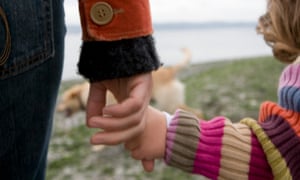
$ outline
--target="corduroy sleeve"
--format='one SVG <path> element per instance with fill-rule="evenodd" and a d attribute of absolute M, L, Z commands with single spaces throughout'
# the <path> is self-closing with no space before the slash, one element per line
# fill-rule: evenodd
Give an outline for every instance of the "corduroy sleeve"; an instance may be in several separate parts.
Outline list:
<path fill-rule="evenodd" d="M 117 78 L 127 77 L 142 73 L 149 72 L 158 68 L 161 64 L 157 55 L 154 41 L 152 35 L 152 25 L 149 0 L 126 0 L 122 1 L 116 0 L 108 0 L 104 1 L 98 0 L 79 0 L 79 8 L 81 20 L 82 34 L 82 39 L 83 41 L 78 65 L 79 73 L 93 82 L 98 81 Z"/>
<path fill-rule="evenodd" d="M 234 124 L 224 117 L 217 117 L 209 121 L 199 120 L 194 116 L 186 112 L 178 110 L 176 113 L 167 131 L 167 141 L 165 157 L 165 161 L 167 164 L 189 172 L 202 175 L 212 179 L 272 179 L 272 173 L 262 148 L 255 135 L 247 125 L 238 123 Z"/>

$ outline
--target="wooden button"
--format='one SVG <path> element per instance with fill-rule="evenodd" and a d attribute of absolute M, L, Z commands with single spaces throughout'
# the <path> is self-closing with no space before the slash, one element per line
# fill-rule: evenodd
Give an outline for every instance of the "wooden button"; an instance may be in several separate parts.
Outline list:
<path fill-rule="evenodd" d="M 113 18 L 114 13 L 112 8 L 109 3 L 103 2 L 96 2 L 92 7 L 90 11 L 90 16 L 92 20 L 95 24 L 102 25 L 108 24 Z"/>

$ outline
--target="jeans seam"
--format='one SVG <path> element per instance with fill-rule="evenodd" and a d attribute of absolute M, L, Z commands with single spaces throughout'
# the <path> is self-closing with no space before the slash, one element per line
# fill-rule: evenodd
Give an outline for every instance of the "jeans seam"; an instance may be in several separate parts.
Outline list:
<path fill-rule="evenodd" d="M 37 52 L 33 52 L 33 54 L 28 55 L 25 57 L 20 57 L 20 58 L 25 60 L 20 61 L 6 67 L 5 63 L 4 62 L 1 66 L 1 60 L 0 63 L 0 79 L 2 80 L 12 76 L 14 76 L 27 71 L 28 70 L 40 64 L 41 64 L 50 58 L 54 56 L 55 52 L 54 51 L 54 42 L 53 37 L 54 39 L 53 30 L 54 32 L 53 25 L 53 18 L 52 5 L 52 1 L 42 0 L 43 4 L 43 8 L 46 13 L 45 13 L 43 18 L 45 18 L 44 25 L 43 24 L 44 39 L 43 50 L 38 53 Z M 6 62 L 7 60 L 10 57 L 7 57 Z"/>

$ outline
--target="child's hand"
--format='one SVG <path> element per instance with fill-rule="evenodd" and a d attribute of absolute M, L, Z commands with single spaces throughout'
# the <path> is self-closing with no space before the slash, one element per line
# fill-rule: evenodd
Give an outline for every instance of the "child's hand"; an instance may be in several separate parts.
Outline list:
<path fill-rule="evenodd" d="M 126 142 L 124 147 L 128 150 L 131 151 L 131 155 L 134 159 L 143 161 L 142 162 L 145 171 L 151 172 L 154 168 L 154 159 L 160 159 L 164 157 L 166 142 L 166 135 L 167 129 L 165 115 L 161 112 L 151 107 L 149 107 L 146 113 L 146 124 L 143 133 L 139 136 Z"/>

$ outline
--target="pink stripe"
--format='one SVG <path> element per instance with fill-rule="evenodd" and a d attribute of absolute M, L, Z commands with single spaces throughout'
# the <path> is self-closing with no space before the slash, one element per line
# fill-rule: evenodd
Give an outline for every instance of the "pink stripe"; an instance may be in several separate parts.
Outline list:
<path fill-rule="evenodd" d="M 280 78 L 280 83 L 279 85 L 280 89 L 285 86 L 293 86 L 299 88 L 300 88 L 300 64 L 292 64 L 288 66 L 284 69 L 284 70 Z"/>
<path fill-rule="evenodd" d="M 201 133 L 194 163 L 194 168 L 193 172 L 199 174 L 201 174 L 209 178 L 213 179 L 217 179 L 219 175 L 220 163 L 221 158 L 222 138 L 224 133 L 223 130 L 225 123 L 225 118 L 223 117 L 217 117 L 209 121 L 200 121 L 200 123 Z"/>

